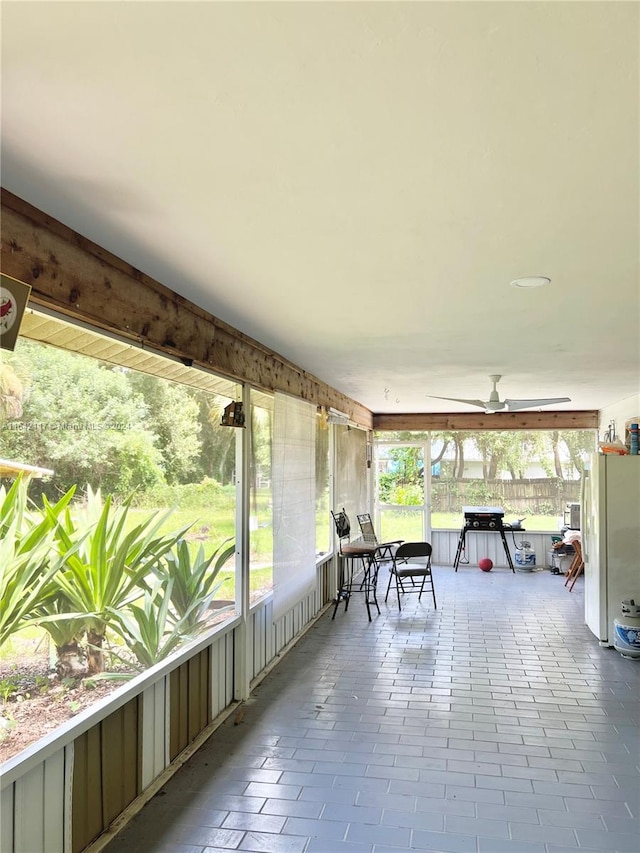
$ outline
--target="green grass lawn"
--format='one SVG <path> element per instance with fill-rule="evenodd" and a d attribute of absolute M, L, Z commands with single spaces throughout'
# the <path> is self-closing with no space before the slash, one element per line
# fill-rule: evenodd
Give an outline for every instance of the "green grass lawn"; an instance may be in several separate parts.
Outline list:
<path fill-rule="evenodd" d="M 0 664 L 11 662 L 17 662 L 41 653 L 44 651 L 48 653 L 49 645 L 48 636 L 44 630 L 36 626 L 31 626 L 22 629 L 9 637 L 0 647 Z"/>
<path fill-rule="evenodd" d="M 189 549 L 193 554 L 202 543 L 206 556 L 210 556 L 223 542 L 235 539 L 235 511 L 234 506 L 218 508 L 183 509 L 175 508 L 159 530 L 160 534 L 168 534 L 183 528 L 188 527 L 185 537 L 189 544 Z M 148 517 L 154 512 L 162 512 L 166 510 L 137 507 L 130 510 L 128 519 L 131 527 Z"/>

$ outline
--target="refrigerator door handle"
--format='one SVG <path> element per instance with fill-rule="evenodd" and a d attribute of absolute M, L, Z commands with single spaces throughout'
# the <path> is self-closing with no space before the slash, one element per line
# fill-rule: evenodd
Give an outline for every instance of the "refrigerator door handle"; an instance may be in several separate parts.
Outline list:
<path fill-rule="evenodd" d="M 585 468 L 581 481 L 580 490 L 581 514 L 581 540 L 584 562 L 588 562 L 589 557 L 588 552 L 589 534 L 591 529 L 590 524 L 591 517 L 590 494 L 590 472 L 588 468 Z"/>

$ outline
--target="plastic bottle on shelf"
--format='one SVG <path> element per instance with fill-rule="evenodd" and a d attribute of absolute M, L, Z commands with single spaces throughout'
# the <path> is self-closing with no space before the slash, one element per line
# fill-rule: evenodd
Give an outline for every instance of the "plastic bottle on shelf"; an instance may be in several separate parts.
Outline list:
<path fill-rule="evenodd" d="M 630 455 L 639 455 L 639 423 L 630 423 Z"/>

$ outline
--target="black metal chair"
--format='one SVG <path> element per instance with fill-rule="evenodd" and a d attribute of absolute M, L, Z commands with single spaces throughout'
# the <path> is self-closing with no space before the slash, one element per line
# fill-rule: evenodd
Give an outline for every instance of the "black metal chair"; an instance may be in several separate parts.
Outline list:
<path fill-rule="evenodd" d="M 401 602 L 400 595 L 417 591 L 419 601 L 426 586 L 431 591 L 435 608 L 437 609 L 431 562 L 432 548 L 431 544 L 426 542 L 405 542 L 398 547 L 394 554 L 389 568 L 390 574 L 385 600 L 387 601 L 392 582 L 395 578 L 396 591 L 399 610 L 401 610 Z M 415 582 L 421 578 L 421 583 Z"/>
<path fill-rule="evenodd" d="M 334 620 L 340 601 L 345 601 L 345 613 L 348 608 L 350 598 L 352 593 L 356 591 L 364 592 L 366 608 L 369 620 L 371 622 L 371 612 L 370 605 L 374 604 L 379 614 L 380 611 L 376 596 L 377 574 L 378 565 L 375 559 L 376 546 L 372 543 L 367 543 L 364 539 L 351 543 L 350 539 L 351 527 L 347 513 L 344 508 L 338 513 L 331 512 L 339 542 L 339 550 L 338 585 L 332 617 Z"/>
<path fill-rule="evenodd" d="M 376 554 L 376 559 L 383 560 L 391 559 L 398 546 L 402 544 L 405 540 L 396 540 L 380 543 L 377 538 L 371 517 L 369 513 L 357 514 L 357 518 L 361 533 L 365 541 L 371 542 L 377 545 L 378 551 Z"/>

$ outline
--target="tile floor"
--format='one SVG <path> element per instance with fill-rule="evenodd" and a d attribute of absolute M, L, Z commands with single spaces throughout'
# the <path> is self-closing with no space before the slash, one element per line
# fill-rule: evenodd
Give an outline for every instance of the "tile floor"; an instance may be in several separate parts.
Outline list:
<path fill-rule="evenodd" d="M 107 848 L 107 853 L 216 853 L 233 850 L 267 853 L 394 853 L 411 849 L 456 853 L 573 853 L 577 850 L 628 853 L 640 852 L 640 660 L 627 660 L 611 649 L 602 649 L 583 623 L 583 578 L 569 594 L 562 578 L 547 571 L 513 574 L 505 568 L 482 574 L 477 568 L 434 568 L 438 610 L 434 612 L 430 595 L 408 597 L 400 615 L 391 597 L 369 624 L 361 598 L 354 597 L 346 614 L 341 606 L 334 622 L 327 611 L 258 688 L 237 726 L 232 716 Z"/>

